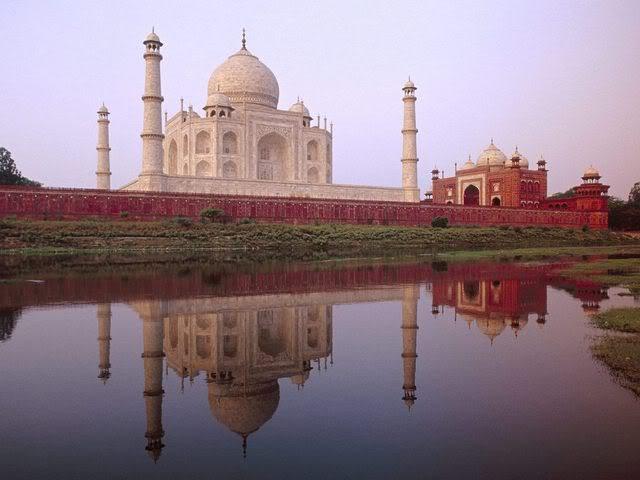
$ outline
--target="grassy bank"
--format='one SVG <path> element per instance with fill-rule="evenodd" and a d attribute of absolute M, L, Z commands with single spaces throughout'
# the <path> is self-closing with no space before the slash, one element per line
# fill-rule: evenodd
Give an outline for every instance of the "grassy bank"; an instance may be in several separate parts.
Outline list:
<path fill-rule="evenodd" d="M 607 367 L 623 387 L 627 388 L 640 397 L 640 308 L 617 308 L 596 314 L 593 319 L 594 326 L 611 332 L 626 333 L 626 335 L 604 335 L 596 339 L 591 347 L 593 356 Z"/>
<path fill-rule="evenodd" d="M 573 265 L 562 273 L 572 277 L 587 278 L 607 285 L 614 286 L 618 285 L 628 288 L 631 295 L 640 295 L 640 255 L 623 255 L 617 255 L 623 258 L 617 258 L 613 255 L 605 259 L 600 259 L 592 262 L 578 263 Z"/>
<path fill-rule="evenodd" d="M 402 253 L 417 253 L 439 250 L 610 245 L 640 242 L 626 235 L 604 231 L 590 231 L 543 228 L 418 228 L 381 226 L 248 224 L 193 223 L 184 219 L 156 222 L 100 221 L 0 221 L 0 250 L 10 254 L 39 254 L 87 252 L 96 253 L 115 252 L 119 253 L 149 251 L 179 252 L 204 250 L 213 252 L 236 253 L 250 256 L 258 252 L 268 252 L 269 258 L 316 259 L 378 255 L 396 255 Z"/>

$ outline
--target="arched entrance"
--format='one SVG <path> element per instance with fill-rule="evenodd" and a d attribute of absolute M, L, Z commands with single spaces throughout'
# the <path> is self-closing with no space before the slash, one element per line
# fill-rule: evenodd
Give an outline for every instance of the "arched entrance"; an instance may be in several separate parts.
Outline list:
<path fill-rule="evenodd" d="M 474 185 L 470 185 L 465 188 L 464 193 L 464 205 L 479 205 L 480 197 L 480 193 L 478 188 Z"/>
<path fill-rule="evenodd" d="M 500 198 L 496 197 L 495 196 L 492 200 L 492 206 L 500 206 L 501 204 Z"/>

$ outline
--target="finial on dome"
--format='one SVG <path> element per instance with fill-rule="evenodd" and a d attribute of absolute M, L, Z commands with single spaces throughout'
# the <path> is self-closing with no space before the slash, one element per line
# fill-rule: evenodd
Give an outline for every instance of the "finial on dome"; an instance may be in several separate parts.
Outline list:
<path fill-rule="evenodd" d="M 245 50 L 246 50 L 246 35 L 245 28 L 243 28 L 242 31 L 242 49 Z"/>
<path fill-rule="evenodd" d="M 152 26 L 152 33 L 155 33 L 155 28 L 156 27 Z"/>
<path fill-rule="evenodd" d="M 243 444 L 242 442 L 243 454 L 243 458 L 246 458 L 247 456 L 247 441 L 248 435 L 246 434 L 242 434 Z"/>

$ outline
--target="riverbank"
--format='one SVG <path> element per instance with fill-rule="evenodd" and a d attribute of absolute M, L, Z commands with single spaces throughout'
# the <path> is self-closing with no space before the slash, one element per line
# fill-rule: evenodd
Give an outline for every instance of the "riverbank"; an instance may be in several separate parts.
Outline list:
<path fill-rule="evenodd" d="M 247 224 L 194 223 L 186 218 L 162 222 L 102 221 L 36 221 L 0 220 L 0 270 L 5 278 L 21 273 L 48 270 L 84 270 L 138 268 L 145 265 L 201 263 L 245 263 L 277 261 L 307 261 L 374 258 L 378 261 L 391 258 L 437 255 L 440 260 L 472 260 L 476 258 L 513 259 L 518 260 L 567 255 L 609 254 L 640 245 L 640 240 L 622 234 L 605 231 L 506 227 L 484 228 L 419 228 L 386 226 Z"/>
<path fill-rule="evenodd" d="M 113 253 L 205 251 L 243 254 L 249 256 L 263 252 L 267 253 L 269 258 L 317 259 L 409 253 L 452 250 L 504 248 L 579 246 L 640 244 L 639 240 L 621 233 L 571 229 L 503 227 L 475 227 L 429 228 L 381 226 L 259 224 L 250 223 L 230 224 L 194 222 L 184 217 L 160 222 L 96 221 L 40 221 L 0 220 L 0 250 L 7 254 L 40 255 L 67 253 Z"/>

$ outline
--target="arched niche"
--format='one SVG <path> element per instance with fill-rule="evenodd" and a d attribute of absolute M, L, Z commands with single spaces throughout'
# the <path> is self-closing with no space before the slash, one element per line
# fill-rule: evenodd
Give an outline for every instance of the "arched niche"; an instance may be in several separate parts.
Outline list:
<path fill-rule="evenodd" d="M 195 154 L 209 154 L 211 151 L 211 137 L 208 131 L 200 131 L 196 136 L 196 147 Z"/>
<path fill-rule="evenodd" d="M 257 165 L 257 178 L 261 180 L 273 180 L 280 181 L 286 179 L 285 168 L 289 164 L 290 154 L 290 150 L 287 140 L 282 136 L 274 132 L 266 135 L 259 140 L 257 147 L 258 158 Z"/>
<path fill-rule="evenodd" d="M 183 137 L 183 142 L 182 146 L 183 152 L 183 156 L 185 157 L 189 155 L 189 145 L 188 136 L 185 134 Z"/>
<path fill-rule="evenodd" d="M 226 154 L 234 155 L 238 153 L 238 148 L 237 137 L 234 132 L 229 131 L 224 134 L 222 143 L 223 145 L 223 153 Z"/>
<path fill-rule="evenodd" d="M 169 146 L 168 155 L 168 175 L 177 175 L 178 171 L 178 165 L 177 161 L 178 149 L 176 141 L 172 139 Z"/>
<path fill-rule="evenodd" d="M 223 178 L 231 178 L 229 179 L 237 178 L 237 167 L 234 161 L 226 161 L 223 165 L 222 170 L 222 174 Z"/>
<path fill-rule="evenodd" d="M 307 143 L 307 147 L 306 151 L 307 155 L 307 161 L 309 161 L 313 162 L 318 161 L 318 145 L 316 141 L 312 140 Z"/>
<path fill-rule="evenodd" d="M 203 160 L 203 161 L 198 162 L 196 165 L 196 173 L 195 171 L 196 176 L 201 177 L 211 176 L 211 164 L 208 162 Z"/>

